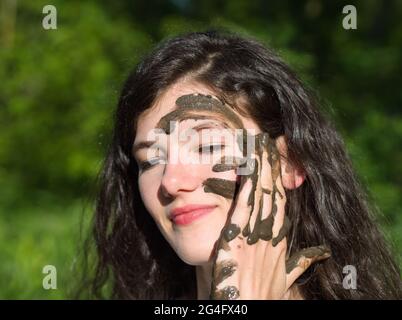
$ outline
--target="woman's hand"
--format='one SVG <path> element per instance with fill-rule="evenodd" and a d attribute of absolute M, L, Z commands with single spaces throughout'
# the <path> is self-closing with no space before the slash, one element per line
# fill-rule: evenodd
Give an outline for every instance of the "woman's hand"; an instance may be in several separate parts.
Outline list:
<path fill-rule="evenodd" d="M 268 133 L 262 133 L 255 136 L 255 153 L 252 160 L 247 163 L 250 174 L 240 176 L 240 184 L 233 211 L 222 232 L 217 244 L 213 269 L 210 299 L 285 299 L 289 297 L 289 289 L 295 281 L 312 263 L 330 257 L 330 250 L 324 246 L 313 247 L 301 250 L 286 260 L 287 246 L 286 238 L 290 225 L 289 219 L 285 215 L 286 194 L 282 185 L 281 176 L 280 156 L 274 140 L 270 139 Z M 223 165 L 214 165 L 214 171 L 221 171 L 230 170 L 236 168 Z"/>

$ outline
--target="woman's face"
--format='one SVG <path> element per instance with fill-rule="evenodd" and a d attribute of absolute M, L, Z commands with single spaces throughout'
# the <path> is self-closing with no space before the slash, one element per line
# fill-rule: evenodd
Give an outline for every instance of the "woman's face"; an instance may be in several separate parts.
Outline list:
<path fill-rule="evenodd" d="M 221 116 L 214 116 L 210 113 L 204 113 L 201 119 L 195 119 L 187 118 L 177 123 L 169 134 L 154 129 L 160 127 L 160 119 L 178 108 L 175 100 L 185 95 L 193 94 L 214 95 L 212 91 L 202 84 L 188 81 L 179 81 L 164 92 L 151 108 L 146 111 L 139 117 L 133 151 L 134 156 L 140 168 L 138 183 L 141 196 L 147 210 L 154 220 L 165 238 L 183 261 L 192 265 L 201 265 L 209 262 L 215 243 L 218 239 L 228 217 L 233 200 L 233 193 L 228 196 L 223 196 L 215 192 L 206 191 L 204 183 L 208 178 L 215 178 L 236 181 L 236 174 L 234 170 L 222 172 L 216 172 L 212 170 L 214 164 L 218 163 L 222 156 L 240 156 L 241 152 L 234 138 L 234 131 L 226 129 L 235 127 L 231 121 Z M 261 131 L 254 121 L 241 115 L 232 109 L 242 121 L 245 129 L 254 135 Z M 152 143 L 141 143 L 146 141 L 157 141 Z M 217 188 L 221 187 L 219 182 Z"/>

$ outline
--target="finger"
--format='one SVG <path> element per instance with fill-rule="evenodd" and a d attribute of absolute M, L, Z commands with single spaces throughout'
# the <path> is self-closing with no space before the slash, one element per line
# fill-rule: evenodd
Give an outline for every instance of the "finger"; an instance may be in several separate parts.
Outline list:
<path fill-rule="evenodd" d="M 284 194 L 284 190 L 282 185 L 281 184 L 281 175 L 280 154 L 276 146 L 276 142 L 274 139 L 268 138 L 267 144 L 268 150 L 268 160 L 271 166 L 271 171 L 273 183 L 273 189 L 275 192 L 279 192 L 281 198 L 283 198 Z"/>
<path fill-rule="evenodd" d="M 261 155 L 261 181 L 260 179 L 262 191 L 267 195 L 271 195 L 273 188 L 273 184 L 271 170 L 271 166 L 269 162 L 268 161 L 268 156 L 269 156 L 268 152 L 269 134 L 267 133 L 263 133 L 261 137 L 260 144 L 259 143 Z M 268 216 L 268 213 L 267 213 L 262 217 L 265 218 Z"/>
<path fill-rule="evenodd" d="M 238 267 L 238 261 L 239 257 L 235 253 L 230 246 L 223 235 L 218 242 L 220 247 L 214 261 L 213 267 L 210 298 L 216 300 L 232 300 L 236 299 L 240 296 L 239 285 L 239 275 L 237 271 Z M 232 246 L 235 241 L 232 241 L 231 244 Z"/>
<path fill-rule="evenodd" d="M 233 154 L 225 154 L 225 156 L 221 157 L 220 161 L 212 167 L 212 171 L 217 172 L 236 170 L 237 177 L 240 183 L 237 189 L 237 194 L 234 200 L 234 209 L 223 231 L 224 237 L 228 243 L 232 241 L 246 226 L 250 220 L 250 217 L 254 207 L 254 201 L 255 177 L 256 165 L 254 157 L 246 157 L 245 151 L 254 148 L 254 141 L 249 142 L 248 134 L 246 130 L 242 130 L 240 136 L 237 132 L 236 137 L 237 143 Z M 224 189 L 220 187 L 217 189 Z"/>
<path fill-rule="evenodd" d="M 214 264 L 213 273 L 213 281 L 211 287 L 211 299 L 226 300 L 231 300 L 236 299 L 240 296 L 239 287 L 239 275 L 237 271 L 238 265 L 236 261 L 232 256 L 231 250 L 227 251 L 221 250 L 218 255 Z"/>
<path fill-rule="evenodd" d="M 267 193 L 263 187 L 269 188 L 266 180 L 270 178 L 269 170 L 269 166 L 263 157 L 267 155 L 266 146 L 268 135 L 267 133 L 261 133 L 255 136 L 256 144 L 256 158 L 258 162 L 257 179 L 256 189 L 254 194 L 255 202 L 258 203 L 258 208 L 255 208 L 254 212 L 252 213 L 250 226 L 252 231 L 247 240 L 247 244 L 255 244 L 260 238 L 264 239 L 267 237 L 267 233 L 271 233 L 272 227 L 272 223 L 270 224 L 270 220 L 264 222 L 264 218 L 269 215 L 263 211 L 267 211 L 267 206 L 270 206 L 268 197 L 267 199 L 268 192 L 272 194 L 269 189 Z"/>
<path fill-rule="evenodd" d="M 228 286 L 230 285 L 223 287 L 222 289 L 218 289 L 211 298 L 214 300 L 235 300 L 239 298 L 240 298 L 240 294 L 239 289 L 235 286 Z"/>
<path fill-rule="evenodd" d="M 263 200 L 261 192 L 261 190 L 255 197 L 259 199 L 258 201 L 258 205 L 255 205 L 252 213 L 250 217 L 248 225 L 246 226 L 247 230 L 242 234 L 247 235 L 247 243 L 248 245 L 252 245 L 258 242 L 260 238 L 261 223 L 262 221 L 261 219 L 263 207 Z"/>
<path fill-rule="evenodd" d="M 314 263 L 328 258 L 332 255 L 329 247 L 322 245 L 320 246 L 312 247 L 304 249 L 296 253 L 289 258 L 286 262 L 286 271 L 287 275 L 286 278 L 287 290 L 310 266 Z"/>
<path fill-rule="evenodd" d="M 217 172 L 223 172 L 233 170 L 235 170 L 246 161 L 246 159 L 241 157 L 224 156 L 220 159 L 219 163 L 215 164 L 212 168 L 212 171 Z"/>
<path fill-rule="evenodd" d="M 273 196 L 272 195 L 273 207 L 272 212 L 274 221 L 273 230 L 273 234 L 272 245 L 275 247 L 282 239 L 286 237 L 290 228 L 290 223 L 289 219 L 285 215 L 285 209 L 286 197 L 284 188 L 282 184 L 281 173 L 280 155 L 278 150 L 276 146 L 275 140 L 269 138 L 268 147 L 268 161 L 271 167 L 271 172 L 273 184 L 272 190 Z"/>
<path fill-rule="evenodd" d="M 267 253 L 264 258 L 264 264 L 265 272 L 264 279 L 270 279 L 270 281 L 264 281 L 263 286 L 263 292 L 267 292 L 269 299 L 279 299 L 283 294 L 284 289 L 286 285 L 286 273 L 284 272 L 286 263 L 286 249 L 282 250 L 272 249 L 272 246 L 270 251 L 266 250 Z"/>
<path fill-rule="evenodd" d="M 288 217 L 287 216 L 283 216 L 283 221 L 282 225 L 277 234 L 274 238 L 273 236 L 272 243 L 273 247 L 277 246 L 278 244 L 279 243 L 288 235 L 290 227 L 290 221 Z M 275 225 L 274 228 L 272 229 L 275 229 Z M 276 219 L 279 220 L 279 219 L 280 218 Z"/>
<path fill-rule="evenodd" d="M 263 192 L 263 207 L 259 235 L 262 240 L 268 241 L 272 239 L 272 232 L 274 220 L 275 215 L 277 210 L 277 206 L 274 202 L 273 184 L 271 170 L 271 166 L 268 160 L 268 148 L 269 136 L 268 132 L 263 134 L 260 144 L 261 148 L 261 188 Z"/>
<path fill-rule="evenodd" d="M 245 162 L 238 168 L 237 173 L 240 178 L 239 192 L 235 200 L 235 204 L 233 212 L 228 225 L 223 229 L 224 236 L 227 242 L 231 241 L 242 232 L 243 237 L 247 237 L 250 232 L 250 219 L 253 213 L 255 206 L 255 193 L 258 175 L 258 163 L 255 159 L 254 154 L 251 157 L 247 158 Z"/>
<path fill-rule="evenodd" d="M 250 192 L 248 196 L 247 204 L 250 208 L 250 212 L 249 219 L 247 224 L 243 230 L 243 235 L 249 239 L 252 233 L 254 226 L 260 203 L 258 196 L 259 192 L 259 182 L 258 184 L 259 176 L 260 164 L 258 155 L 252 155 L 252 159 L 254 163 L 254 169 L 250 176 L 247 178 L 251 180 L 252 187 Z M 256 243 L 254 241 L 248 244 Z"/>
<path fill-rule="evenodd" d="M 249 195 L 252 189 L 252 181 L 243 177 L 241 179 L 240 191 L 239 189 L 238 195 L 235 200 L 235 208 L 229 220 L 228 224 L 224 227 L 222 231 L 222 235 L 224 239 L 228 243 L 237 237 L 241 232 L 241 231 L 247 224 L 251 213 L 251 209 L 248 204 Z"/>
<path fill-rule="evenodd" d="M 236 250 L 237 245 L 244 240 L 239 236 L 241 229 L 245 227 L 248 222 L 252 211 L 251 200 L 253 200 L 250 195 L 253 193 L 254 186 L 253 179 L 246 175 L 240 175 L 240 185 L 234 201 L 234 210 L 223 230 L 220 238 L 218 242 L 218 250 L 213 267 L 213 277 L 211 287 L 211 299 L 219 299 L 230 300 L 239 298 L 240 294 L 239 289 L 239 272 L 237 272 L 237 260 L 239 260 L 239 255 L 240 251 Z M 223 171 L 236 169 L 238 163 L 229 167 L 225 158 L 222 165 L 212 167 L 214 171 Z M 244 164 L 246 165 L 255 164 L 249 161 Z"/>

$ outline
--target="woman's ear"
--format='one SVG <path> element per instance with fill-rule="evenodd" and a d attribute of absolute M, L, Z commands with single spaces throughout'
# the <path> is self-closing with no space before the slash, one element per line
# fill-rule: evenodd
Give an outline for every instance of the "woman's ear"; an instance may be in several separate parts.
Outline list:
<path fill-rule="evenodd" d="M 293 189 L 297 188 L 304 182 L 305 178 L 305 171 L 300 168 L 294 166 L 288 162 L 287 146 L 285 138 L 282 134 L 276 140 L 276 145 L 281 156 L 281 165 L 282 183 L 285 189 Z"/>

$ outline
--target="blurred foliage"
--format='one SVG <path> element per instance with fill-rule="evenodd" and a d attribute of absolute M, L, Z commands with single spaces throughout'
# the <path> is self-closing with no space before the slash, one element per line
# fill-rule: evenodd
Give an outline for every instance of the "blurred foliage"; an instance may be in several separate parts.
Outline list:
<path fill-rule="evenodd" d="M 58 29 L 45 31 L 42 27 L 42 8 L 49 2 L 38 0 L 26 1 L 0 0 L 0 254 L 0 298 L 28 298 L 55 299 L 69 297 L 69 289 L 78 281 L 73 271 L 80 235 L 80 218 L 84 210 L 81 205 L 92 191 L 110 133 L 113 113 L 121 86 L 130 69 L 152 46 L 165 37 L 188 31 L 204 30 L 209 27 L 221 27 L 254 37 L 277 50 L 282 56 L 319 95 L 331 114 L 345 139 L 356 168 L 382 214 L 379 218 L 385 232 L 399 254 L 402 248 L 402 72 L 402 1 L 319 1 L 212 0 L 196 1 L 185 0 L 111 1 L 51 1 L 57 7 Z M 42 290 L 42 267 L 53 263 L 58 269 L 58 290 Z M 342 7 L 352 3 L 357 7 L 358 30 L 343 30 L 342 25 Z"/>

